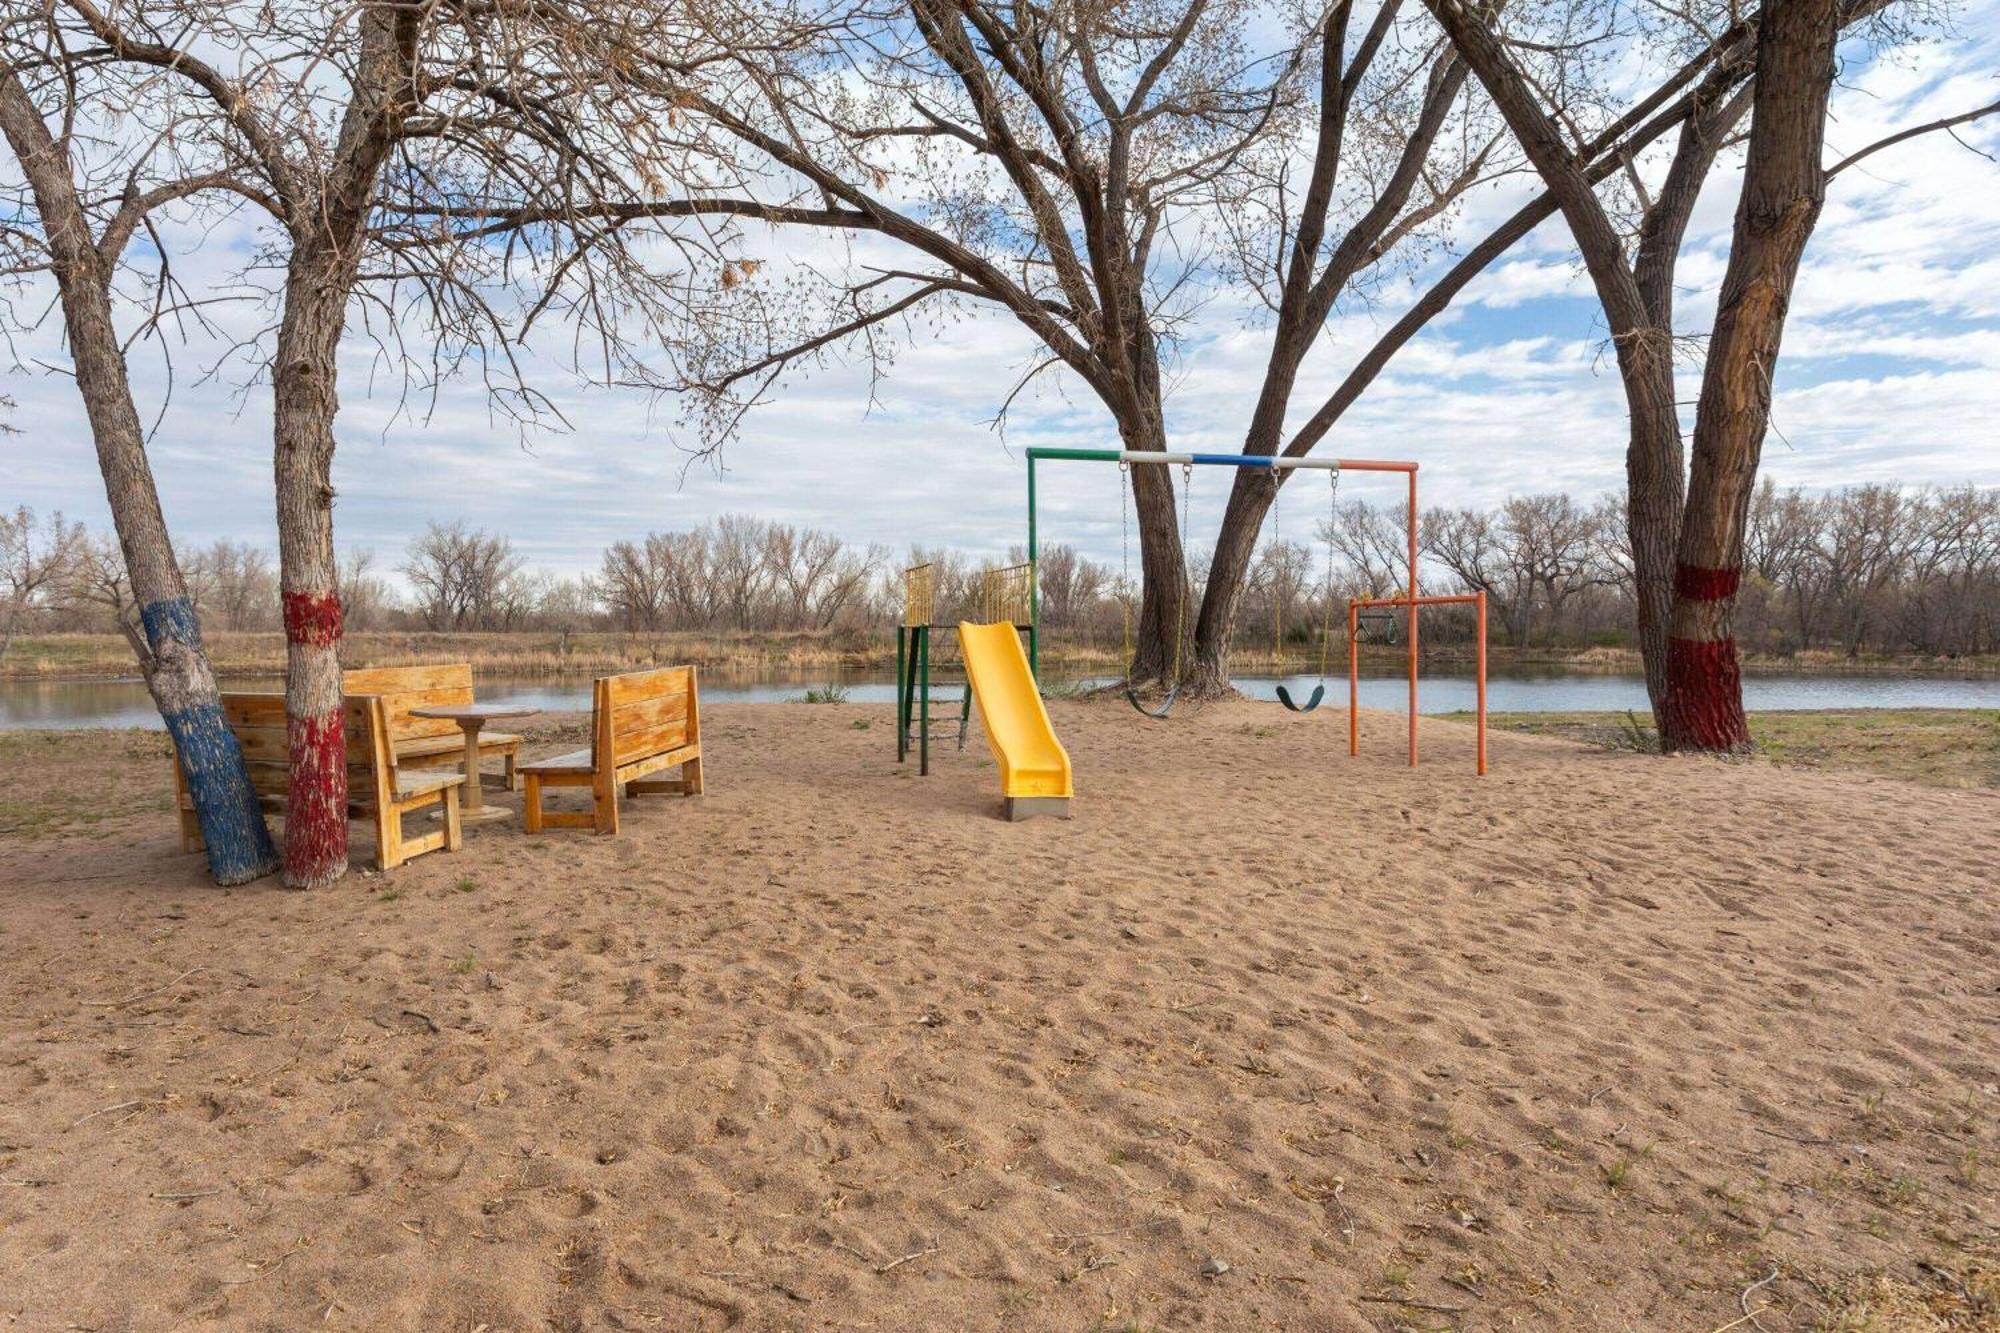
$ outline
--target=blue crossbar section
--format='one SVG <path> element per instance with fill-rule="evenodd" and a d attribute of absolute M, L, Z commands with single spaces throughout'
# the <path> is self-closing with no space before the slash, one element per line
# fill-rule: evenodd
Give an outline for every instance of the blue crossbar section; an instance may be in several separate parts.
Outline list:
<path fill-rule="evenodd" d="M 1197 453 L 1190 455 L 1195 464 L 1271 468 L 1275 459 L 1270 456 L 1257 456 L 1237 454 L 1218 454 Z"/>

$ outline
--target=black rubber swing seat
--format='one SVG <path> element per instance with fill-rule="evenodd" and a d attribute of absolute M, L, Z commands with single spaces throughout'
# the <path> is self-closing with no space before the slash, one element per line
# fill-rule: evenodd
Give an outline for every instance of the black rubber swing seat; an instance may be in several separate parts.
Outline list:
<path fill-rule="evenodd" d="M 1157 719 L 1166 719 L 1177 698 L 1180 687 L 1177 683 L 1173 688 L 1168 691 L 1157 710 L 1148 708 L 1141 700 L 1136 690 L 1128 686 L 1124 692 L 1128 701 L 1135 710 L 1146 716 Z"/>
<path fill-rule="evenodd" d="M 1301 704 L 1294 700 L 1287 687 L 1281 684 L 1276 689 L 1277 699 L 1289 710 L 1296 713 L 1306 713 L 1314 710 L 1323 703 L 1326 693 L 1326 686 L 1322 683 L 1317 685 L 1305 703 Z"/>

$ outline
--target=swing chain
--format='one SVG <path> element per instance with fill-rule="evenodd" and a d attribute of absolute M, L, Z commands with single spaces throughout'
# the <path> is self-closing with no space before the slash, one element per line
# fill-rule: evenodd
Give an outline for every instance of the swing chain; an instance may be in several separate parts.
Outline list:
<path fill-rule="evenodd" d="M 1182 485 L 1180 548 L 1183 584 L 1177 599 L 1174 648 L 1172 660 L 1171 680 L 1164 683 L 1170 691 L 1177 690 L 1181 681 L 1183 649 L 1186 631 L 1187 602 L 1192 591 L 1192 576 L 1188 556 L 1188 543 L 1191 502 L 1192 464 L 1182 463 Z"/>
<path fill-rule="evenodd" d="M 1325 537 L 1326 549 L 1326 575 L 1323 611 L 1322 647 L 1320 658 L 1320 678 L 1326 677 L 1329 656 L 1334 597 L 1335 563 L 1334 548 L 1338 518 L 1337 497 L 1341 474 L 1338 463 L 1330 469 L 1329 516 Z"/>
<path fill-rule="evenodd" d="M 1134 655 L 1132 600 L 1132 587 L 1130 571 L 1130 499 L 1128 488 L 1131 481 L 1130 464 L 1121 459 L 1118 464 L 1120 477 L 1121 521 L 1121 571 L 1120 602 L 1124 644 L 1125 670 L 1129 678 Z"/>

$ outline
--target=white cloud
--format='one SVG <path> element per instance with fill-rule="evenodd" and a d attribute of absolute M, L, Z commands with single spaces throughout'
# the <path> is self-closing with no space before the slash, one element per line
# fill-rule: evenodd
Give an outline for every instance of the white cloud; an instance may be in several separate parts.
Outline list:
<path fill-rule="evenodd" d="M 1022 447 L 1115 443 L 1110 419 L 1087 389 L 1061 371 L 1041 377 L 1015 404 L 1004 440 L 988 423 L 1033 356 L 1033 341 L 1005 315 L 987 310 L 918 331 L 879 386 L 854 365 L 795 376 L 715 465 L 688 462 L 660 404 L 634 393 L 575 387 L 552 361 L 536 373 L 577 429 L 522 441 L 468 381 L 446 385 L 428 417 L 399 411 L 393 387 L 367 391 L 374 352 L 357 338 L 344 357 L 335 527 L 342 546 L 373 546 L 387 565 L 427 519 L 458 519 L 509 534 L 534 562 L 565 572 L 590 568 L 607 542 L 736 510 L 825 527 L 859 542 L 949 544 L 996 555 L 1025 538 Z M 1886 151 L 1836 180 L 1795 297 L 1766 467 L 1780 482 L 1821 487 L 1872 481 L 2000 484 L 2000 246 L 2000 172 L 1942 135 Z M 1510 492 L 1568 489 L 1584 496 L 1620 485 L 1625 438 L 1623 402 L 1589 286 L 1557 219 L 1489 273 L 1393 361 L 1325 446 L 1345 455 L 1411 457 L 1422 463 L 1426 503 L 1492 503 Z M 152 451 L 171 525 L 184 546 L 224 537 L 273 543 L 268 398 L 192 374 L 219 343 L 186 349 Z M 6 377 L 24 435 L 0 438 L 0 506 L 26 503 L 108 525 L 88 431 L 71 383 L 38 367 L 66 363 L 53 327 L 16 345 L 24 368 Z M 1989 9 L 1965 40 L 1930 47 L 1906 64 L 1857 71 L 1836 99 L 1835 146 L 1848 152 L 1904 124 L 1988 101 L 2000 38 Z M 1175 442 L 1218 451 L 1237 448 L 1269 346 L 1242 292 L 1218 291 L 1191 331 L 1169 410 Z M 1045 534 L 1116 561 L 1120 544 L 1118 478 L 1113 468 L 1050 468 L 1042 495 Z M 1737 181 L 1726 169 L 1702 196 L 1679 274 L 1678 321 L 1682 331 L 1705 331 L 1722 277 Z M 1343 310 L 1304 371 L 1293 417 L 1301 420 L 1402 308 L 1396 283 L 1375 307 Z M 176 263 L 189 285 L 219 284 L 253 245 L 251 224 L 237 219 Z M 1532 182 L 1513 177 L 1467 205 L 1468 234 L 1507 215 L 1533 192 Z M 851 241 L 784 234 L 765 242 L 774 260 L 844 262 Z M 268 321 L 269 309 L 247 304 L 215 310 L 224 338 L 246 337 Z M 167 394 L 159 358 L 139 355 L 134 376 L 149 414 Z M 1287 488 L 1287 531 L 1301 533 L 1321 502 L 1317 489 Z M 1196 532 L 1214 523 L 1227 482 L 1197 476 Z M 1991 151 L 2000 138 L 1989 121 L 1964 133 Z M 1351 494 L 1391 495 L 1356 476 Z M 882 243 L 863 238 L 851 253 L 876 256 Z"/>

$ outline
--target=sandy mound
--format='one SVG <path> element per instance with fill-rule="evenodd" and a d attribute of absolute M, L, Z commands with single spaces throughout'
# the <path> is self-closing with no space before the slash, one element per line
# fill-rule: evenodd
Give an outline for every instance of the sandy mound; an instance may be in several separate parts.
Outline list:
<path fill-rule="evenodd" d="M 174 845 L 161 763 L 107 769 L 115 817 L 91 830 L 10 839 L 0 852 L 0 1311 L 23 1328 L 710 1329 L 1458 1328 L 1685 1329 L 1813 1327 L 1862 1270 L 1947 1291 L 1993 1261 L 2000 1097 L 2000 798 L 1756 765 L 1654 760 L 1496 734 L 1490 778 L 1472 778 L 1468 728 L 1426 722 L 1426 766 L 1400 766 L 1398 721 L 1375 715 L 1362 759 L 1345 757 L 1345 715 L 1230 703 L 1157 724 L 1115 702 L 1054 707 L 1079 773 L 1075 820 L 999 823 L 994 770 L 977 735 L 925 780 L 896 767 L 886 707 L 715 707 L 705 717 L 709 796 L 641 800 L 618 839 L 477 826 L 465 850 L 313 894 L 213 889 Z"/>

